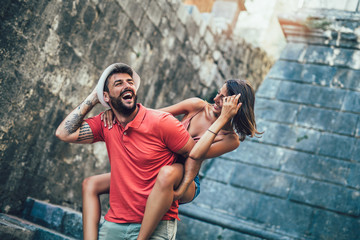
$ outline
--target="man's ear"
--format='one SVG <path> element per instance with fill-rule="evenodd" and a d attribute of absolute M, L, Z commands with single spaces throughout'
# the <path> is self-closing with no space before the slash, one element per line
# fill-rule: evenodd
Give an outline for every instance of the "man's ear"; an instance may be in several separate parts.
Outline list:
<path fill-rule="evenodd" d="M 108 103 L 110 102 L 110 98 L 109 93 L 104 91 L 103 93 L 104 95 L 103 94 L 104 98 L 104 101 Z"/>

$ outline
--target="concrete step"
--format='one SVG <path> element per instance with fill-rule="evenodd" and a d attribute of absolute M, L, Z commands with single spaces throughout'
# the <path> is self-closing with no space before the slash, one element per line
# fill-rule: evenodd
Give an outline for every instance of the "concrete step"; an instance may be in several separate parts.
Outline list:
<path fill-rule="evenodd" d="M 25 204 L 22 218 L 36 224 L 76 239 L 82 239 L 82 217 L 81 213 L 69 208 L 57 205 L 52 204 L 29 197 L 26 201 Z"/>
<path fill-rule="evenodd" d="M 33 223 L 23 219 L 13 216 L 0 213 L 0 239 L 5 240 L 50 240 L 48 239 L 55 240 L 72 240 L 77 239 L 65 235 L 55 231 Z"/>

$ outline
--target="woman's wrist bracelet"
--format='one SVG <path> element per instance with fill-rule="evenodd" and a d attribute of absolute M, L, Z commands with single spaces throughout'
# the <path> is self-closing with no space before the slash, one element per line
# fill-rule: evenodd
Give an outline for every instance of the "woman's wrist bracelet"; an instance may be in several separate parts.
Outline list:
<path fill-rule="evenodd" d="M 216 135 L 218 134 L 214 132 L 209 129 L 206 130 L 214 134 L 215 135 Z"/>

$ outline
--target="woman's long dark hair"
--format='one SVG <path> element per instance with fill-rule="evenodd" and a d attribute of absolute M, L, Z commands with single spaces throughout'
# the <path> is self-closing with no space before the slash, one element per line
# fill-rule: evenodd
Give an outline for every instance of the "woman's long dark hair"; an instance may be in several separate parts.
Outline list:
<path fill-rule="evenodd" d="M 234 95 L 241 94 L 239 101 L 242 105 L 236 115 L 233 117 L 232 124 L 236 131 L 239 136 L 240 141 L 244 141 L 247 136 L 252 137 L 263 134 L 262 132 L 258 132 L 256 128 L 255 116 L 254 112 L 255 98 L 255 93 L 251 85 L 247 81 L 243 80 L 228 80 L 226 82 L 227 92 L 228 96 Z"/>

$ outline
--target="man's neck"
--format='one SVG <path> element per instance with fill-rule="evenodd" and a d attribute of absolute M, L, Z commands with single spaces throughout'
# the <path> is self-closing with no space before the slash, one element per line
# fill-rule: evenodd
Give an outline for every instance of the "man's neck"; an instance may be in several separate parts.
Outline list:
<path fill-rule="evenodd" d="M 121 125 L 123 127 L 124 127 L 135 118 L 139 110 L 139 106 L 137 104 L 136 106 L 136 110 L 135 108 L 134 112 L 129 115 L 126 115 L 122 113 L 117 111 L 114 109 L 112 109 L 115 115 L 117 120 Z"/>

